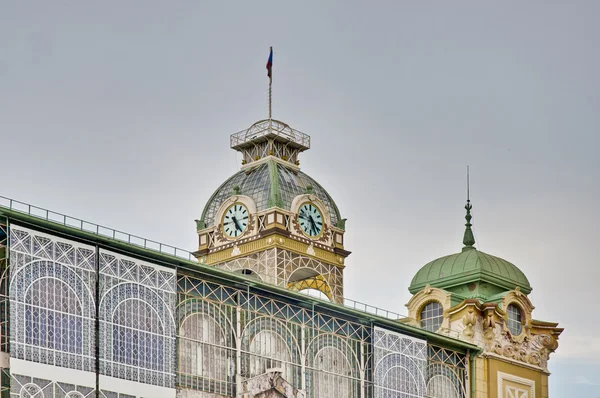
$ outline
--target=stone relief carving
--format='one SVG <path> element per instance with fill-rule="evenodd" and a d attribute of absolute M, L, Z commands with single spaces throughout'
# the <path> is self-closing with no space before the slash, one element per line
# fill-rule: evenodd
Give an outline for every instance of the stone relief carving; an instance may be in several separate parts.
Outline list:
<path fill-rule="evenodd" d="M 243 384 L 243 398 L 305 398 L 305 392 L 295 388 L 283 378 L 281 369 L 269 369 L 265 374 L 246 380 Z"/>
<path fill-rule="evenodd" d="M 463 334 L 467 339 L 471 340 L 475 334 L 474 330 L 474 326 L 475 326 L 477 321 L 475 313 L 471 310 L 470 310 L 462 317 L 462 322 L 465 327 L 463 330 Z"/>
<path fill-rule="evenodd" d="M 547 363 L 550 355 L 558 346 L 558 342 L 548 334 L 526 335 L 520 342 L 511 336 L 509 332 L 501 331 L 491 343 L 488 349 L 493 352 L 499 355 L 536 366 L 540 367 L 547 370 Z"/>

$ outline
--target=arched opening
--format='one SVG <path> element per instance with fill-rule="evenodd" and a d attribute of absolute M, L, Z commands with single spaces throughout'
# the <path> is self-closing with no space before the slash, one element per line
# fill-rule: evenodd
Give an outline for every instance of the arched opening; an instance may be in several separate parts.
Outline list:
<path fill-rule="evenodd" d="M 289 289 L 301 292 L 310 296 L 327 299 L 329 301 L 333 301 L 333 293 L 326 279 L 315 270 L 310 268 L 299 268 L 293 272 L 288 279 L 288 283 L 287 285 Z M 323 294 L 315 293 L 319 292 Z"/>
<path fill-rule="evenodd" d="M 242 340 L 242 365 L 241 374 L 245 377 L 250 378 L 264 374 L 270 369 L 277 368 L 281 370 L 283 378 L 293 385 L 299 385 L 301 362 L 297 336 L 289 329 L 285 323 L 269 317 L 259 317 L 248 323 L 243 331 Z"/>
<path fill-rule="evenodd" d="M 83 334 L 84 322 L 82 314 L 82 305 L 75 291 L 67 283 L 54 278 L 44 277 L 33 281 L 26 291 L 24 300 L 25 330 L 25 343 L 35 346 L 82 355 L 83 349 Z"/>
<path fill-rule="evenodd" d="M 419 395 L 416 394 L 420 391 L 419 383 L 415 377 L 414 372 L 402 366 L 392 366 L 385 374 L 383 378 L 383 385 L 388 389 L 390 389 L 396 393 L 401 393 L 398 395 L 393 395 L 394 397 L 403 398 L 408 398 Z"/>
<path fill-rule="evenodd" d="M 307 387 L 310 396 L 316 398 L 339 397 L 356 397 L 360 390 L 360 372 L 356 352 L 345 338 L 332 334 L 319 334 L 309 345 L 307 351 Z"/>
<path fill-rule="evenodd" d="M 195 313 L 187 317 L 183 322 L 180 328 L 179 355 L 179 372 L 193 376 L 197 376 L 223 382 L 231 381 L 235 371 L 235 362 L 231 347 L 227 348 L 229 343 L 222 327 L 211 317 L 205 314 Z"/>
<path fill-rule="evenodd" d="M 314 377 L 313 398 L 345 397 L 351 397 L 353 389 L 353 381 L 351 378 L 352 373 L 348 359 L 341 350 L 331 346 L 322 348 L 317 354 L 314 359 L 314 366 L 317 371 L 313 373 Z"/>
<path fill-rule="evenodd" d="M 287 345 L 283 338 L 270 330 L 264 330 L 257 333 L 252 340 L 249 347 L 250 357 L 250 376 L 256 376 L 264 373 L 269 369 L 278 368 L 282 370 L 284 377 L 287 381 L 286 375 L 291 375 L 290 367 L 291 359 L 291 354 Z"/>
<path fill-rule="evenodd" d="M 162 322 L 157 312 L 146 302 L 138 299 L 127 299 L 118 304 L 113 313 L 112 319 L 113 325 L 112 333 L 113 337 L 113 360 L 117 362 L 138 367 L 160 371 L 164 371 L 165 354 L 163 337 L 164 329 Z"/>
<path fill-rule="evenodd" d="M 298 292 L 304 294 L 310 297 L 314 297 L 322 300 L 331 301 L 330 299 L 325 293 L 320 290 L 315 289 L 311 288 L 308 288 L 300 290 Z"/>
<path fill-rule="evenodd" d="M 457 390 L 457 387 L 453 381 L 449 377 L 442 375 L 435 375 L 430 378 L 427 385 L 427 398 L 459 398 L 459 394 Z"/>

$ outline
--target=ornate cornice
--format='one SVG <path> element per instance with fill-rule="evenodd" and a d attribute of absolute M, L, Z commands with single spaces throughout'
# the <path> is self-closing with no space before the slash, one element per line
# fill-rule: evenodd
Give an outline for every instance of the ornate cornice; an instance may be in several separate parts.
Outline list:
<path fill-rule="evenodd" d="M 537 321 L 532 320 L 531 313 L 533 306 L 527 297 L 516 289 L 506 295 L 500 303 L 482 303 L 477 300 L 467 299 L 449 309 L 447 313 L 450 318 L 451 329 L 459 332 L 461 339 L 474 342 L 482 348 L 485 354 L 500 357 L 507 361 L 547 372 L 547 364 L 549 357 L 558 347 L 558 338 L 563 329 L 557 327 L 557 323 Z M 522 309 L 523 319 L 523 332 L 517 336 L 511 334 L 506 325 L 507 315 L 503 308 L 514 302 Z"/>
<path fill-rule="evenodd" d="M 288 234 L 273 233 L 268 236 L 256 236 L 234 242 L 221 246 L 199 258 L 199 262 L 207 265 L 211 265 L 250 255 L 254 253 L 275 247 L 286 249 L 301 255 L 308 256 L 343 269 L 345 260 L 343 256 L 336 254 L 334 249 L 320 245 L 318 243 L 296 239 Z"/>

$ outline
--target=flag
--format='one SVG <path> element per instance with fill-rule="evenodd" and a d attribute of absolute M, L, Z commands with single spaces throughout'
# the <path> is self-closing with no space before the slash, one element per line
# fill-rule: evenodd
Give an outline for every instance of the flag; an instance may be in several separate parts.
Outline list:
<path fill-rule="evenodd" d="M 271 46 L 270 53 L 266 66 L 267 72 L 267 76 L 272 79 L 272 74 L 273 56 L 273 50 Z"/>

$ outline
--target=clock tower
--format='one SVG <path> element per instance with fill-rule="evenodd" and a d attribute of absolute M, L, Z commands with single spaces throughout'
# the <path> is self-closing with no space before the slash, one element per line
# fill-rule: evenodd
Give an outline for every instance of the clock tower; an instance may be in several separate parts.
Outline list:
<path fill-rule="evenodd" d="M 343 298 L 343 271 L 346 259 L 350 252 L 344 249 L 345 222 L 332 198 L 320 184 L 299 169 L 299 155 L 310 148 L 310 136 L 296 130 L 281 121 L 266 119 L 255 123 L 249 128 L 230 136 L 231 148 L 242 154 L 242 169 L 226 180 L 211 197 L 205 207 L 200 219 L 196 220 L 199 239 L 199 248 L 194 254 L 200 263 L 233 272 L 237 272 L 258 280 L 297 291 L 312 289 L 322 293 L 333 302 L 341 302 Z"/>

